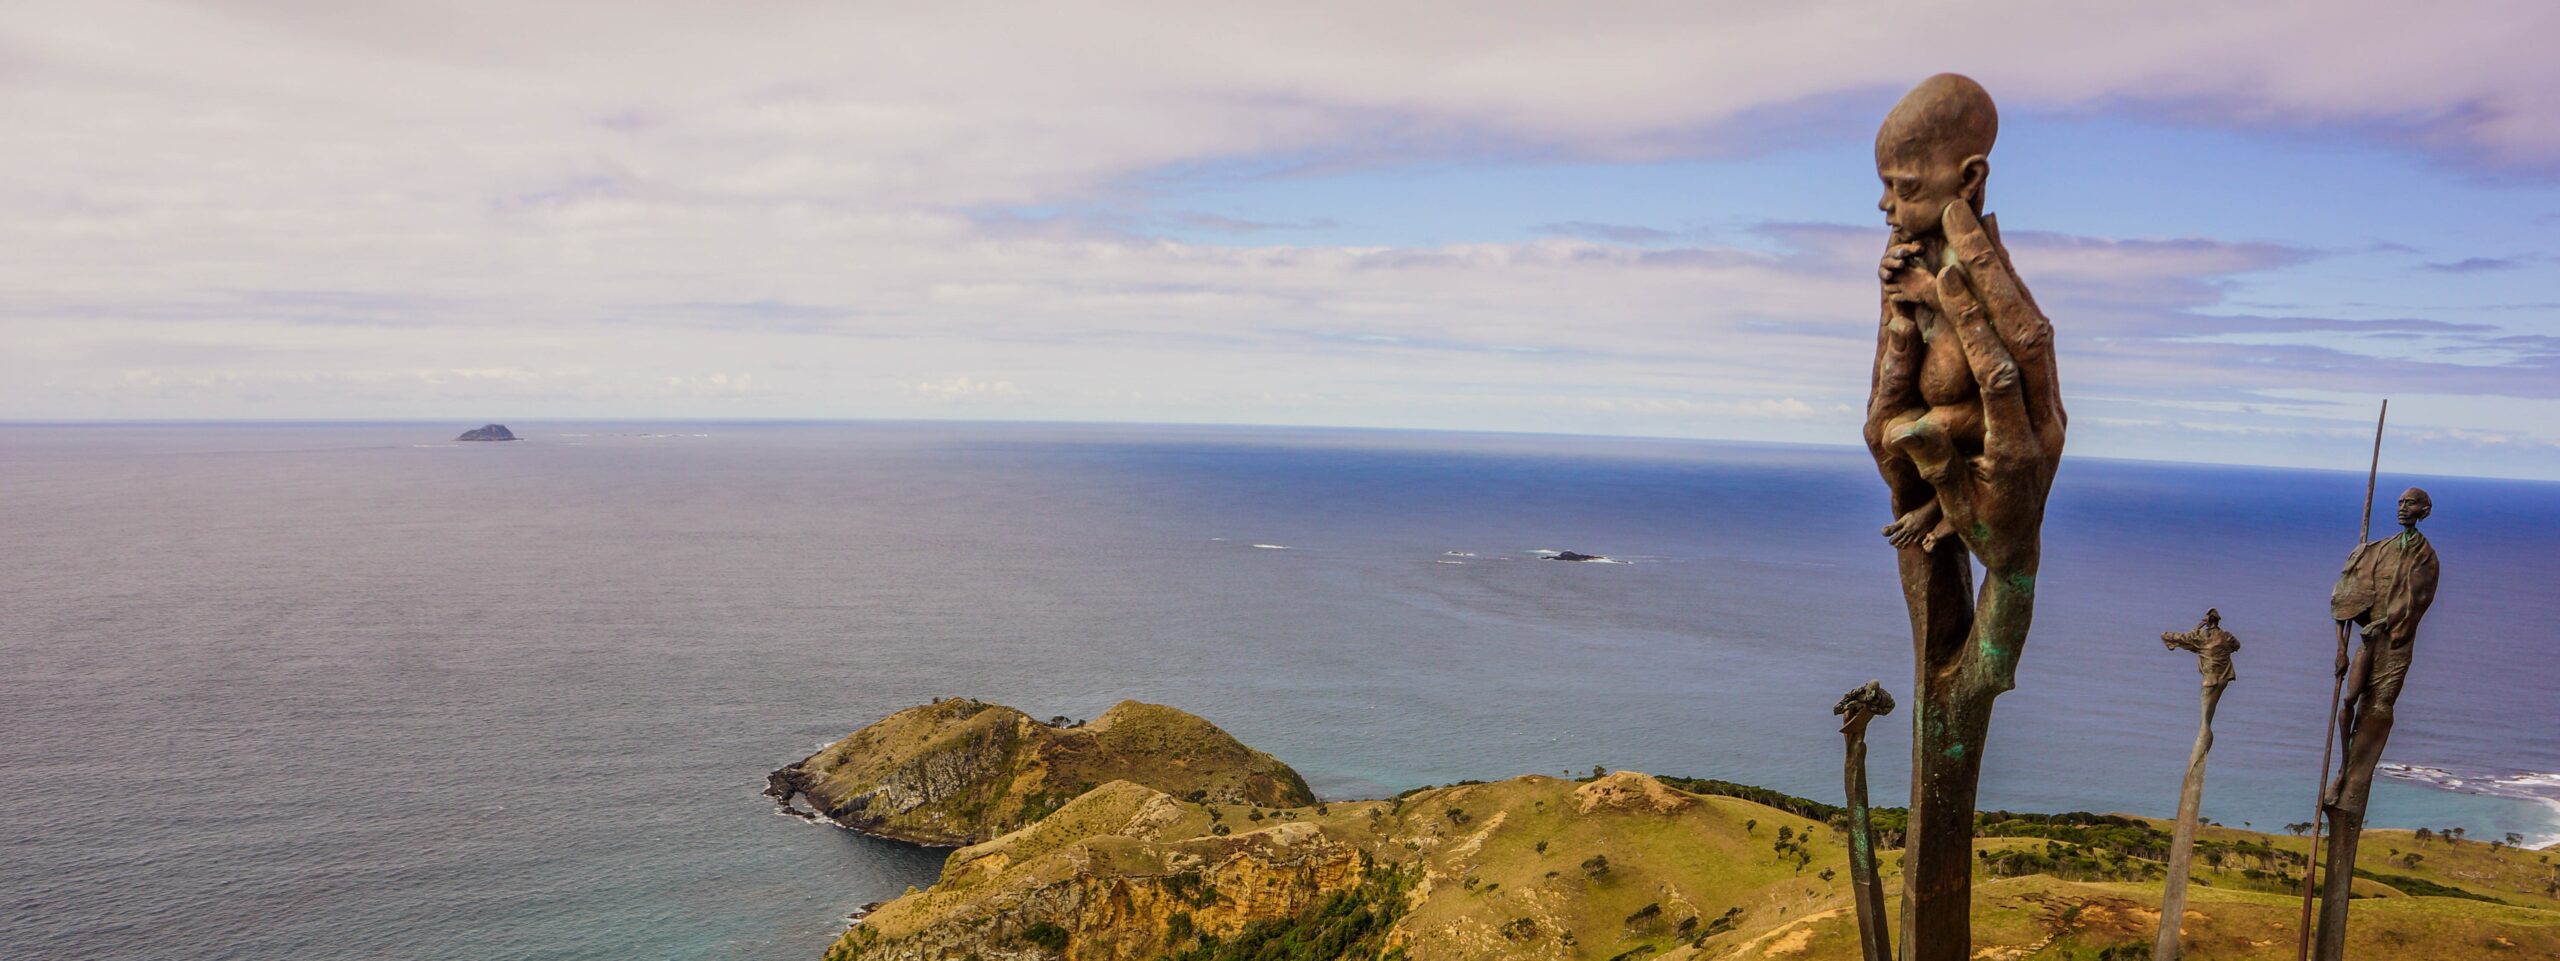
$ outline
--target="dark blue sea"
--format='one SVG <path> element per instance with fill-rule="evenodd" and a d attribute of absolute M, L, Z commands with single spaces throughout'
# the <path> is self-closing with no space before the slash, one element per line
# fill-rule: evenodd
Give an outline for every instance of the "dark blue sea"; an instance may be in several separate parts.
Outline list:
<path fill-rule="evenodd" d="M 1737 780 L 1836 799 L 1839 745 L 1828 705 L 1871 677 L 1907 695 L 1911 657 L 1875 478 L 1862 450 L 1674 441 L 1279 429 L 985 425 L 533 424 L 512 444 L 450 444 L 462 424 L 0 426 L 0 956 L 12 959 L 814 959 L 854 908 L 931 879 L 940 855 L 780 817 L 758 793 L 763 773 L 887 712 L 949 694 L 1086 718 L 1132 696 L 1191 709 L 1294 764 L 1332 797 L 1596 765 Z M 2081 460 L 2066 463 L 2051 502 L 2040 603 L 2018 690 L 2000 699 L 1982 794 L 1986 808 L 2170 812 L 2195 724 L 2195 662 L 2157 642 L 2215 605 L 2246 645 L 2218 722 L 2205 815 L 2266 830 L 2310 817 L 2333 642 L 2325 595 L 2353 536 L 2362 475 Z M 2384 474 L 2384 499 L 2413 481 L 2433 490 L 2444 587 L 2424 627 L 2388 759 L 2409 768 L 2377 789 L 2373 822 L 2560 840 L 2560 675 L 2552 659 L 2560 617 L 2560 485 Z M 1875 758 L 1908 757 L 1899 715 L 1876 726 Z M 1543 561 L 1558 549 L 1608 555 L 1616 565 Z M 1880 798 L 1905 790 L 1894 762 L 1875 769 Z"/>

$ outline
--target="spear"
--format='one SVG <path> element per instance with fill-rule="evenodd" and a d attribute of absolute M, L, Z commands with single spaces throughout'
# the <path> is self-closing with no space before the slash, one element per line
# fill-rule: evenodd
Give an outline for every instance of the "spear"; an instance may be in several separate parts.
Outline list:
<path fill-rule="evenodd" d="M 2335 679 L 2326 728 L 2319 786 L 2314 798 L 2325 797 L 2340 720 L 2339 712 L 2348 660 L 2349 622 L 2339 621 L 2336 625 Z M 2315 884 L 2318 868 L 2322 819 L 2326 806 L 2315 799 L 2315 815 L 2312 819 L 2297 949 L 2297 961 L 2307 961 L 2310 945 Z M 2376 429 L 2356 544 L 2360 548 L 2369 537 L 2372 506 L 2378 469 L 2379 451 L 2389 404 L 2387 398 L 2382 401 Z"/>

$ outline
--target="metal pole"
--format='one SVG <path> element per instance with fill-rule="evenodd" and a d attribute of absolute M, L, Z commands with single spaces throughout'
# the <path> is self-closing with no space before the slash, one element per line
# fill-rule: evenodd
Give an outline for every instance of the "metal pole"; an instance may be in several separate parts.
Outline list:
<path fill-rule="evenodd" d="M 2348 660 L 2348 623 L 2341 621 L 2336 624 L 2335 680 L 2326 728 L 2319 786 L 2315 794 L 2315 815 L 2312 822 L 2300 920 L 2300 931 L 2297 948 L 2297 961 L 2307 961 L 2310 947 L 2314 896 L 2319 860 L 2321 828 L 2326 806 L 2318 800 L 2325 797 L 2340 724 L 2340 705 Z M 2356 544 L 2360 548 L 2369 537 L 2372 505 L 2378 472 L 2379 451 L 2389 402 L 2384 399 L 2379 412 Z"/>

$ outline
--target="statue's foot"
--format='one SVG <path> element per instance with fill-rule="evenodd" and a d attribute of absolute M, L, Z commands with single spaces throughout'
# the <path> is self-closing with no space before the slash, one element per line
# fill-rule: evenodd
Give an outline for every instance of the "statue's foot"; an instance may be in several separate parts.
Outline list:
<path fill-rule="evenodd" d="M 1935 552 L 1943 541 L 1957 536 L 1951 523 L 1942 518 L 1920 541 L 1921 549 L 1925 552 Z"/>
<path fill-rule="evenodd" d="M 1920 507 L 1905 513 L 1882 529 L 1881 533 L 1896 549 L 1907 549 L 1922 543 L 1933 527 L 1941 525 L 1939 505 L 1933 500 Z"/>

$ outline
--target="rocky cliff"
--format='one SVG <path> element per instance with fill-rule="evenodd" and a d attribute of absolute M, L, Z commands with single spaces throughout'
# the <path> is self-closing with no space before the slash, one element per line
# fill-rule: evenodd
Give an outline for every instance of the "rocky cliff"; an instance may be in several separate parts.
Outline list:
<path fill-rule="evenodd" d="M 1357 829 L 1266 816 L 1267 826 L 1241 832 L 1221 828 L 1226 816 L 1221 807 L 1190 803 L 1130 782 L 1116 781 L 1090 792 L 1032 826 L 954 853 L 931 889 L 884 905 L 846 933 L 827 954 L 828 961 L 909 961 L 976 956 L 986 961 L 1162 957 L 1206 939 L 1234 939 L 1253 926 L 1286 923 L 1376 878 L 1391 886 L 1394 878 L 1367 855 Z"/>
<path fill-rule="evenodd" d="M 1284 808 L 1312 804 L 1315 798 L 1297 772 L 1196 716 L 1164 706 L 1125 700 L 1089 723 L 1071 726 L 1043 723 L 1013 708 L 954 697 L 894 714 L 770 775 L 768 793 L 782 803 L 864 832 L 931 845 L 966 845 L 988 840 L 1040 819 L 1081 795 L 1112 781 L 1126 781 L 1189 801 Z"/>

